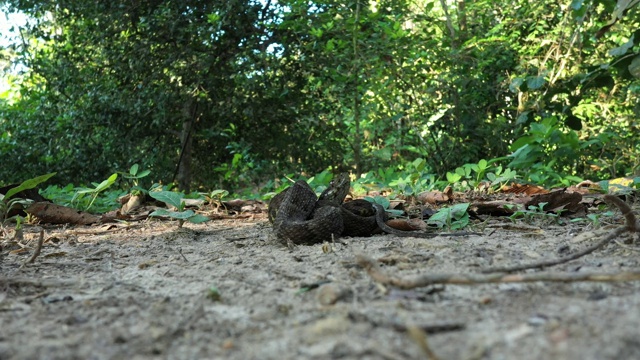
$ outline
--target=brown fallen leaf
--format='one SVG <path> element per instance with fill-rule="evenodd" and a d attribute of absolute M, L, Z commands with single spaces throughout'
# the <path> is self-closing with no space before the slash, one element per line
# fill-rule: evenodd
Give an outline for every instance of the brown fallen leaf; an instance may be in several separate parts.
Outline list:
<path fill-rule="evenodd" d="M 540 203 L 546 203 L 543 208 L 544 211 L 549 212 L 557 212 L 563 210 L 562 215 L 572 215 L 577 214 L 581 215 L 585 213 L 586 209 L 585 205 L 581 203 L 582 198 L 582 194 L 575 192 L 567 192 L 563 190 L 560 190 L 544 194 L 533 196 L 531 200 L 524 205 L 527 209 L 531 206 L 539 206 Z"/>
<path fill-rule="evenodd" d="M 100 217 L 86 212 L 79 211 L 75 209 L 47 202 L 35 202 L 24 211 L 38 218 L 41 223 L 62 224 L 73 224 L 86 225 L 96 223 L 100 221 Z"/>
<path fill-rule="evenodd" d="M 426 223 L 419 219 L 416 218 L 412 219 L 391 219 L 386 222 L 387 225 L 398 230 L 408 231 L 425 230 L 427 227 Z"/>
<path fill-rule="evenodd" d="M 436 190 L 432 191 L 427 191 L 419 193 L 416 197 L 417 202 L 424 204 L 428 204 L 435 205 L 441 203 L 449 202 L 451 199 L 450 194 L 449 194 Z"/>
<path fill-rule="evenodd" d="M 544 194 L 549 193 L 549 191 L 539 186 L 529 184 L 525 184 L 511 183 L 512 184 L 502 186 L 501 192 L 505 193 L 520 194 L 532 195 L 539 194 Z"/>

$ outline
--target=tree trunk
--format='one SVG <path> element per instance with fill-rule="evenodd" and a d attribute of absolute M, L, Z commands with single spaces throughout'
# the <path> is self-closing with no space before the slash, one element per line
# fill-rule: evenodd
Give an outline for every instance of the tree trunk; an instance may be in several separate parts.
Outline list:
<path fill-rule="evenodd" d="M 180 134 L 181 151 L 178 165 L 177 180 L 179 189 L 187 193 L 190 192 L 190 187 L 192 180 L 191 161 L 192 163 L 192 138 L 195 115 L 198 107 L 191 100 L 184 105 L 183 112 L 183 121 L 181 135 Z"/>

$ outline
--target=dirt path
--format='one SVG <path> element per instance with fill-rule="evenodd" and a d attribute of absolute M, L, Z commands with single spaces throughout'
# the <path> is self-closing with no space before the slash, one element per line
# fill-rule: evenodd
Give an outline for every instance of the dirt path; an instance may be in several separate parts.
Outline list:
<path fill-rule="evenodd" d="M 585 229 L 574 227 L 545 226 L 543 230 L 484 229 L 485 236 L 425 239 L 382 236 L 344 239 L 345 244 L 301 246 L 291 250 L 270 239 L 271 230 L 266 220 L 215 222 L 178 230 L 172 225 L 155 221 L 136 227 L 97 234 L 76 233 L 81 230 L 47 229 L 49 239 L 36 263 L 20 268 L 29 254 L 0 256 L 0 359 L 332 359 L 420 359 L 426 357 L 407 330 L 408 325 L 427 330 L 429 346 L 442 359 L 640 359 L 640 282 L 491 284 L 472 286 L 441 285 L 404 291 L 377 285 L 355 261 L 355 254 L 365 254 L 381 262 L 385 271 L 404 276 L 437 272 L 477 273 L 480 268 L 561 256 L 594 243 L 594 238 L 579 243 L 574 236 Z M 563 272 L 640 270 L 638 253 L 612 244 L 602 250 L 550 270 Z M 36 239 L 37 229 L 25 237 Z"/>

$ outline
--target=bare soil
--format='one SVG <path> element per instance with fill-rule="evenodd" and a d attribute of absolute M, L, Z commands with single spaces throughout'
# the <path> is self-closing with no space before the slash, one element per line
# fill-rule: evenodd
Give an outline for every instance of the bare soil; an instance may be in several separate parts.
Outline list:
<path fill-rule="evenodd" d="M 272 239 L 272 230 L 265 217 L 249 220 L 221 220 L 177 229 L 176 223 L 153 220 L 127 227 L 105 228 L 44 228 L 47 241 L 35 263 L 22 266 L 33 251 L 11 252 L 5 246 L 0 257 L 0 359 L 419 359 L 427 357 L 418 340 L 426 335 L 430 349 L 441 359 L 640 359 L 640 282 L 517 283 L 474 285 L 436 285 L 407 291 L 379 285 L 356 263 L 355 256 L 362 253 L 379 261 L 387 273 L 402 276 L 436 273 L 476 274 L 484 267 L 559 257 L 594 243 L 596 239 L 577 235 L 589 230 L 582 225 L 555 225 L 507 227 L 501 219 L 488 224 L 482 236 L 419 238 L 401 238 L 385 235 L 368 238 L 343 238 L 341 243 L 289 248 Z M 569 273 L 588 272 L 640 271 L 638 252 L 612 243 L 600 251 L 544 271 Z M 36 244 L 39 228 L 27 229 L 23 243 Z M 406 329 L 415 327 L 423 330 L 416 334 Z"/>

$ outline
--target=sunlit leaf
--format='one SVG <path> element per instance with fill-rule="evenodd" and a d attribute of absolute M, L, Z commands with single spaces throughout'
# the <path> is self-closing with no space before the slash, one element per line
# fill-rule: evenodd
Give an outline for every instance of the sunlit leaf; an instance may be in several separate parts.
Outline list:
<path fill-rule="evenodd" d="M 57 173 L 56 172 L 43 175 L 27 180 L 26 180 L 16 187 L 9 190 L 7 192 L 4 196 L 3 200 L 6 201 L 10 199 L 14 195 L 22 191 L 34 188 L 39 184 L 46 181 Z"/>

